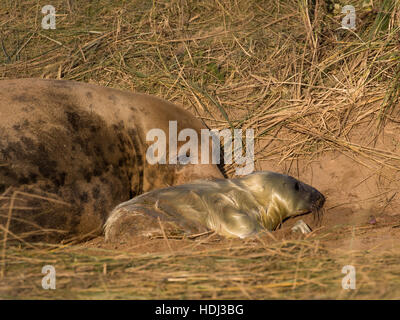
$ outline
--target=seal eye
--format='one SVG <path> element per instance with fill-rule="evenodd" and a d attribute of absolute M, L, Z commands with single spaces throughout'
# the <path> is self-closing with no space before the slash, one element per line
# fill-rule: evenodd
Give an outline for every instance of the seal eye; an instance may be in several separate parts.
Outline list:
<path fill-rule="evenodd" d="M 299 191 L 300 189 L 299 184 L 300 183 L 296 182 L 294 187 L 296 191 Z"/>

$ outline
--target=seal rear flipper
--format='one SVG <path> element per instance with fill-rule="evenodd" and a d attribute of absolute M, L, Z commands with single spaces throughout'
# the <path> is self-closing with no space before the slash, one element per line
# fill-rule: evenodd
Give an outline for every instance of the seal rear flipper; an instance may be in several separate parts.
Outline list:
<path fill-rule="evenodd" d="M 184 219 L 178 219 L 162 211 L 138 204 L 139 205 L 118 207 L 112 211 L 104 226 L 105 238 L 106 242 L 131 241 L 136 238 L 144 237 L 148 238 L 152 237 L 175 236 L 179 236 L 183 237 L 188 234 L 197 233 L 207 231 L 204 227 Z"/>

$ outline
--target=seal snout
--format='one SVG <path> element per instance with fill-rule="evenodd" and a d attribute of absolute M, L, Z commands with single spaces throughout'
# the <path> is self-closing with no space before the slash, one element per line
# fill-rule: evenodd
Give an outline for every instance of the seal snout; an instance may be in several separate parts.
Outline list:
<path fill-rule="evenodd" d="M 302 183 L 300 188 L 302 191 L 298 200 L 296 214 L 300 214 L 313 213 L 314 217 L 318 218 L 318 221 L 323 214 L 323 210 L 322 208 L 326 200 L 324 195 L 312 186 Z"/>
<path fill-rule="evenodd" d="M 314 206 L 316 210 L 322 208 L 326 200 L 324 195 L 318 191 L 319 190 L 314 189 L 315 191 L 312 195 L 313 208 Z"/>
<path fill-rule="evenodd" d="M 322 216 L 324 215 L 323 205 L 324 205 L 326 199 L 324 195 L 317 190 L 315 188 L 314 191 L 312 194 L 312 208 L 311 210 L 313 214 L 314 220 L 319 221 L 317 222 L 321 223 Z"/>

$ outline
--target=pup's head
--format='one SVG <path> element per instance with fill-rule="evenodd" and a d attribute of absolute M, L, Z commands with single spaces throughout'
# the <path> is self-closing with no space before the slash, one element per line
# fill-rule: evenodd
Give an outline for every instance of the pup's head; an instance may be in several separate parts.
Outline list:
<path fill-rule="evenodd" d="M 311 212 L 313 212 L 315 217 L 320 218 L 320 214 L 326 198 L 316 189 L 290 176 L 268 171 L 262 171 L 260 172 L 256 172 L 240 179 L 252 193 L 257 200 L 262 206 L 267 207 L 272 201 L 279 202 L 279 207 L 286 211 L 284 215 L 284 218 L 300 215 Z"/>

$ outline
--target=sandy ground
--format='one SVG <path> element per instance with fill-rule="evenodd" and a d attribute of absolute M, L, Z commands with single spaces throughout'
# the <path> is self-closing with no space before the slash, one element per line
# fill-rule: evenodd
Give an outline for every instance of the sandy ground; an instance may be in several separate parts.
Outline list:
<path fill-rule="evenodd" d="M 269 234 L 266 238 L 291 239 L 304 236 L 294 234 L 289 230 L 295 222 L 302 218 L 314 231 L 305 238 L 317 237 L 323 239 L 323 245 L 332 249 L 347 250 L 377 250 L 388 249 L 396 247 L 400 236 L 400 213 L 399 209 L 400 199 L 398 192 L 400 188 L 400 172 L 396 170 L 385 167 L 368 160 L 334 151 L 312 160 L 300 160 L 290 164 L 289 162 L 281 163 L 270 161 L 258 162 L 256 170 L 268 170 L 287 173 L 313 186 L 319 190 L 326 196 L 327 200 L 324 206 L 325 210 L 322 221 L 317 221 L 311 214 L 290 219 L 284 222 L 280 229 Z M 375 142 L 371 141 L 370 145 L 378 149 L 400 154 L 400 127 L 395 124 L 388 124 L 383 132 Z M 107 248 L 129 248 L 139 252 L 165 250 L 166 244 L 164 240 L 149 239 L 148 241 L 141 241 L 140 246 L 134 243 L 126 244 L 106 244 L 101 236 L 87 243 L 88 246 L 103 246 Z M 363 128 L 354 133 L 352 142 L 357 143 L 370 139 L 367 128 Z M 211 235 L 212 239 L 207 235 L 200 238 L 211 246 L 231 242 L 215 235 Z M 183 240 L 170 240 L 176 250 L 186 247 L 187 243 Z"/>

